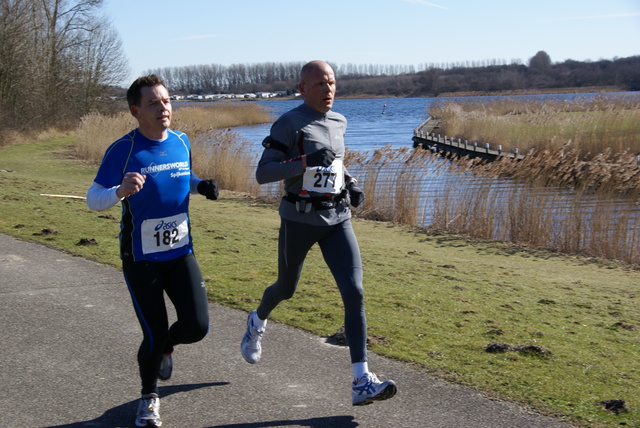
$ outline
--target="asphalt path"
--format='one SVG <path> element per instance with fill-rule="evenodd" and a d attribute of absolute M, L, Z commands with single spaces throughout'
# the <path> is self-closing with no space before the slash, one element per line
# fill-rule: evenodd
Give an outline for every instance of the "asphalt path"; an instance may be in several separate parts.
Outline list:
<path fill-rule="evenodd" d="M 178 346 L 175 351 L 173 377 L 160 386 L 162 427 L 428 427 L 463 428 L 569 427 L 560 421 L 533 413 L 515 404 L 493 400 L 473 390 L 445 382 L 396 361 L 370 354 L 370 367 L 382 379 L 394 378 L 399 392 L 393 399 L 353 408 L 350 397 L 351 370 L 347 348 L 327 344 L 324 339 L 277 323 L 270 323 L 264 336 L 262 361 L 255 365 L 247 364 L 240 355 L 239 345 L 245 326 L 247 313 L 210 303 L 211 332 L 198 344 Z M 28 243 L 0 234 L 0 311 L 2 343 L 0 349 L 0 427 L 133 427 L 140 387 L 135 357 L 141 334 L 121 271 L 36 244 Z"/>

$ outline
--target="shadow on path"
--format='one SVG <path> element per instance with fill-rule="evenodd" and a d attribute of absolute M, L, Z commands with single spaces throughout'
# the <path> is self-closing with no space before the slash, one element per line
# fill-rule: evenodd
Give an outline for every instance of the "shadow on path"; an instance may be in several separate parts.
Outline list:
<path fill-rule="evenodd" d="M 298 420 L 280 420 L 260 422 L 235 424 L 216 425 L 209 428 L 261 428 L 287 426 L 298 426 L 314 428 L 321 428 L 325 427 L 338 428 L 352 428 L 360 426 L 358 423 L 353 420 L 354 416 L 330 416 L 326 417 L 322 417 Z"/>
<path fill-rule="evenodd" d="M 135 428 L 134 421 L 138 403 L 138 398 L 108 410 L 99 417 L 93 420 L 77 422 L 54 426 L 49 428 L 70 428 L 93 427 L 118 427 Z M 224 386 L 230 384 L 230 382 L 214 382 L 210 383 L 191 384 L 164 386 L 159 388 L 159 396 L 164 397 L 177 393 L 186 392 L 202 388 L 217 386 Z"/>

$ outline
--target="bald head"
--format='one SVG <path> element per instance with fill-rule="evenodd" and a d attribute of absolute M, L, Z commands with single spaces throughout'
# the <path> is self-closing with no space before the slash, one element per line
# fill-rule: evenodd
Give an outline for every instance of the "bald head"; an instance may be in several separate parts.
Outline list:
<path fill-rule="evenodd" d="M 300 72 L 300 83 L 304 82 L 305 80 L 311 73 L 321 71 L 327 69 L 331 70 L 332 75 L 333 74 L 333 70 L 327 62 L 319 60 L 315 60 L 307 63 L 303 66 Z"/>
<path fill-rule="evenodd" d="M 327 113 L 332 107 L 336 90 L 336 82 L 334 72 L 330 65 L 323 61 L 316 60 L 308 63 L 303 66 L 300 73 L 300 82 L 298 86 L 306 104 L 315 110 L 322 113 Z"/>

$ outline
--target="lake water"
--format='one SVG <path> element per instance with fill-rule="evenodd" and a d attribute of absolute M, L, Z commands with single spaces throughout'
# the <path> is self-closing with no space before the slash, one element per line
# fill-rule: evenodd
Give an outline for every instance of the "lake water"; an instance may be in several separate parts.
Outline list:
<path fill-rule="evenodd" d="M 439 98 L 387 98 L 365 99 L 335 99 L 333 110 L 342 114 L 347 118 L 348 124 L 345 140 L 348 149 L 360 152 L 365 152 L 389 145 L 394 147 L 413 146 L 413 130 L 426 120 L 428 114 L 428 110 L 432 103 L 447 101 L 446 97 Z M 472 100 L 485 101 L 502 98 L 539 99 L 547 98 L 568 100 L 593 97 L 600 94 L 584 94 L 538 95 L 531 95 L 500 97 L 496 96 L 486 97 L 457 97 L 456 100 Z M 268 134 L 271 124 L 257 126 L 232 128 L 249 141 L 259 145 Z M 273 116 L 274 120 L 283 113 L 301 104 L 299 100 L 260 100 L 255 102 L 269 108 Z M 605 94 L 610 97 L 638 97 L 640 94 L 631 92 Z"/>
<path fill-rule="evenodd" d="M 333 110 L 342 114 L 347 118 L 348 122 L 347 132 L 345 136 L 346 145 L 350 150 L 365 151 L 388 145 L 396 147 L 412 145 L 413 130 L 425 120 L 428 114 L 428 108 L 435 99 L 431 98 L 395 98 L 391 99 L 335 99 Z M 268 135 L 271 124 L 257 126 L 232 128 L 249 141 L 259 143 Z M 256 101 L 257 103 L 268 107 L 275 119 L 285 112 L 301 104 L 301 101 L 290 100 Z"/>
<path fill-rule="evenodd" d="M 490 195 L 492 208 L 481 214 L 493 217 L 489 220 L 495 225 L 495 239 L 510 240 L 501 228 L 500 223 L 505 223 L 505 198 L 525 198 L 525 202 L 545 207 L 543 215 L 550 215 L 554 224 L 563 224 L 566 232 L 559 225 L 557 230 L 548 231 L 550 238 L 559 242 L 566 238 L 561 234 L 574 233 L 572 222 L 581 224 L 582 229 L 577 231 L 583 246 L 591 246 L 608 234 L 621 235 L 626 242 L 616 244 L 627 248 L 631 252 L 640 252 L 640 208 L 633 206 L 631 215 L 628 201 L 607 201 L 600 203 L 592 197 L 576 194 L 570 190 L 553 188 L 535 189 L 508 179 L 495 179 L 491 184 Z M 365 154 L 386 146 L 391 146 L 391 150 L 413 147 L 413 132 L 428 116 L 429 106 L 435 102 L 444 102 L 447 98 L 390 98 L 386 99 L 336 99 L 333 110 L 342 114 L 349 120 L 345 140 L 348 149 Z M 421 211 L 421 226 L 428 226 L 433 223 L 437 202 L 456 200 L 464 202 L 473 198 L 474 185 L 481 191 L 486 191 L 488 181 L 471 173 L 456 173 L 441 166 L 448 164 L 449 160 L 437 156 L 422 169 L 409 171 L 415 178 L 411 179 L 417 194 Z M 396 185 L 401 173 L 410 170 L 401 162 L 380 164 L 380 174 L 376 173 L 376 194 L 380 188 L 383 195 L 392 195 L 389 209 L 394 209 L 399 203 L 392 198 L 398 191 Z M 257 154 L 262 151 L 261 142 L 269 133 L 271 124 L 232 129 L 255 146 Z M 282 100 L 254 101 L 269 108 L 275 120 L 283 113 L 299 105 L 302 101 Z M 533 95 L 507 98 L 563 99 L 567 100 L 593 97 L 600 94 L 563 94 L 559 95 Z M 349 171 L 361 181 L 366 182 L 367 171 L 349 165 Z M 261 186 L 263 194 L 275 194 L 280 191 L 278 185 Z M 603 95 L 609 97 L 640 97 L 639 93 L 615 93 Z M 623 221 L 627 229 L 620 233 L 619 219 Z M 481 101 L 499 97 L 470 98 Z M 624 218 L 620 218 L 618 212 L 624 212 Z"/>

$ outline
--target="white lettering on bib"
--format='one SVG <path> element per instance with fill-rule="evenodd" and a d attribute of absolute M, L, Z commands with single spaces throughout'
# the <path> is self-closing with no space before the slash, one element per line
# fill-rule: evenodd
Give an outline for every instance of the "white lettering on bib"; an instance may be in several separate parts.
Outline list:
<path fill-rule="evenodd" d="M 343 185 L 344 179 L 343 164 L 342 159 L 335 159 L 330 167 L 323 167 L 319 166 L 307 167 L 303 177 L 303 188 L 309 191 L 321 193 L 339 194 Z"/>
<path fill-rule="evenodd" d="M 188 226 L 185 212 L 177 215 L 165 218 L 157 219 L 148 219 L 143 221 L 141 228 L 142 249 L 144 254 L 160 252 L 182 247 L 188 244 Z"/>

